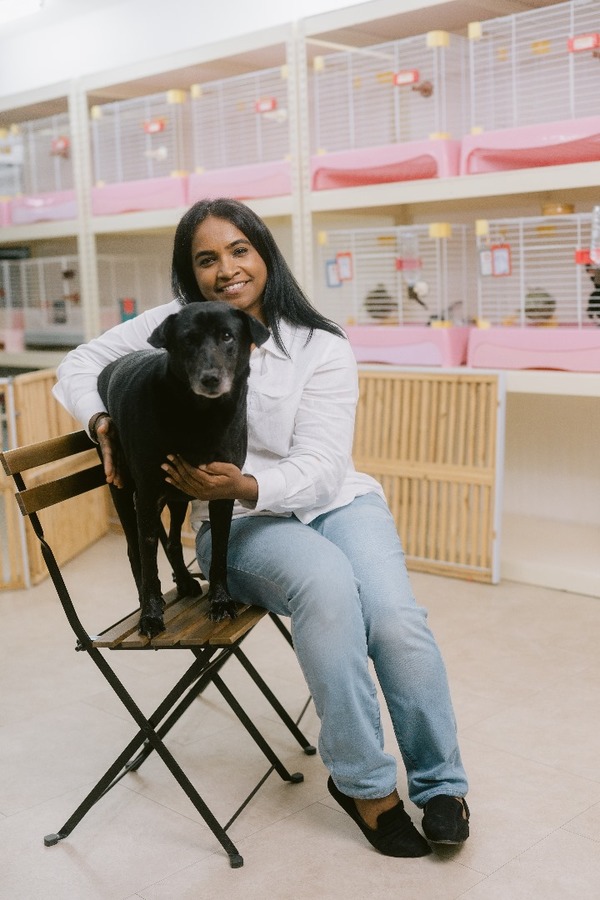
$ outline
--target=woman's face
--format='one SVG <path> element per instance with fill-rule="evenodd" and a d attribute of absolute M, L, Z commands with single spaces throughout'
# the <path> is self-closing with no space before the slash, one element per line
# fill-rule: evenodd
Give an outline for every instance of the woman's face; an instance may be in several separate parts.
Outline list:
<path fill-rule="evenodd" d="M 262 311 L 262 299 L 267 279 L 267 270 L 265 262 L 245 235 L 229 220 L 208 216 L 197 228 L 192 241 L 192 260 L 196 281 L 205 300 L 224 300 L 264 322 Z"/>

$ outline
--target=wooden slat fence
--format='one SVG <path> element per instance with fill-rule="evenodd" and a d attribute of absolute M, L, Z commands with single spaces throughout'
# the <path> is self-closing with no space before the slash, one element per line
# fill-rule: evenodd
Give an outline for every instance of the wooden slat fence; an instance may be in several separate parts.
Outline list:
<path fill-rule="evenodd" d="M 402 540 L 409 569 L 490 582 L 498 580 L 499 517 L 498 480 L 503 433 L 504 400 L 498 376 L 467 373 L 394 372 L 377 369 L 361 371 L 354 454 L 355 468 L 369 473 L 382 483 Z"/>

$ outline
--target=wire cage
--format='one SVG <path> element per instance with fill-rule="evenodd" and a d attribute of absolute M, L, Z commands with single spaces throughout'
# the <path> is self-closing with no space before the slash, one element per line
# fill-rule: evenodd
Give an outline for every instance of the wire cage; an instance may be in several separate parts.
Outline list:
<path fill-rule="evenodd" d="M 17 126 L 13 126 L 9 129 L 0 127 L 0 199 L 4 201 L 18 195 L 23 192 L 23 137 Z"/>
<path fill-rule="evenodd" d="M 265 196 L 288 195 L 291 191 L 290 150 L 289 82 L 287 66 L 278 66 L 237 76 L 191 86 L 192 151 L 194 172 L 189 181 L 190 203 L 205 196 L 232 196 L 238 199 L 248 199 Z"/>
<path fill-rule="evenodd" d="M 10 221 L 14 224 L 27 224 L 32 222 L 75 218 L 77 214 L 71 146 L 71 131 L 68 113 L 60 113 L 47 117 L 23 122 L 12 129 L 15 139 L 22 142 L 22 178 L 20 196 L 14 196 L 10 203 Z"/>
<path fill-rule="evenodd" d="M 470 273 L 473 239 L 467 224 L 431 223 L 414 225 L 328 231 L 319 233 L 318 274 L 315 294 L 322 312 L 345 328 L 359 362 L 388 362 L 412 364 L 457 365 L 464 361 L 468 334 Z"/>
<path fill-rule="evenodd" d="M 91 140 L 95 183 L 92 192 L 92 209 L 95 214 L 114 214 L 130 211 L 183 206 L 186 202 L 186 179 L 190 166 L 190 145 L 189 100 L 187 92 L 180 90 L 169 91 L 92 106 L 90 113 Z"/>
<path fill-rule="evenodd" d="M 462 37 L 439 30 L 424 34 L 362 48 L 351 48 L 314 58 L 311 79 L 311 132 L 312 178 L 314 189 L 450 175 L 457 173 L 461 138 L 468 128 L 467 100 L 468 42 Z"/>
<path fill-rule="evenodd" d="M 460 170 L 466 173 L 594 160 L 600 159 L 600 119 L 597 95 L 600 48 L 600 0 L 572 0 L 469 25 L 469 49 L 471 134 L 464 139 Z"/>
<path fill-rule="evenodd" d="M 591 214 L 567 214 L 562 215 L 478 221 L 476 225 L 478 258 L 477 291 L 477 312 L 479 328 L 472 329 L 469 341 L 469 363 L 474 366 L 509 368 L 550 368 L 600 372 L 600 270 L 590 263 Z"/>
<path fill-rule="evenodd" d="M 43 348 L 69 348 L 82 342 L 85 338 L 78 256 L 64 255 L 0 262 L 0 332 L 4 332 L 5 350 L 18 350 L 24 347 Z M 104 255 L 98 257 L 101 327 L 104 330 L 164 300 L 168 293 L 168 279 L 164 274 L 164 268 L 154 256 Z"/>

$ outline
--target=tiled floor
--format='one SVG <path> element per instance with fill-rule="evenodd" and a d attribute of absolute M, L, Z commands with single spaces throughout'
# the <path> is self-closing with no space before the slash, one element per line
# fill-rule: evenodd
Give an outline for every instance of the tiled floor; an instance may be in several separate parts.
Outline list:
<path fill-rule="evenodd" d="M 160 760 L 153 754 L 138 773 L 131 773 L 89 813 L 68 838 L 52 848 L 43 847 L 43 834 L 58 830 L 99 775 L 133 734 L 133 724 L 89 659 L 73 650 L 74 641 L 48 581 L 28 592 L 0 593 L 3 653 L 0 666 L 0 898 L 8 900 L 195 900 L 213 897 L 274 900 L 400 898 L 404 900 L 596 900 L 600 895 L 600 652 L 600 600 L 507 582 L 495 587 L 413 574 L 417 596 L 427 608 L 447 664 L 459 723 L 462 750 L 471 780 L 472 837 L 459 852 L 447 851 L 419 860 L 394 860 L 378 855 L 326 792 L 326 771 L 318 757 L 304 756 L 234 660 L 225 670 L 290 771 L 303 770 L 305 782 L 289 786 L 274 773 L 230 830 L 246 863 L 236 870 Z M 174 729 L 169 744 L 222 822 L 269 765 L 212 688 Z M 129 576 L 120 538 L 110 535 L 66 567 L 72 593 L 84 595 L 84 618 L 91 629 L 132 605 L 132 593 L 124 608 L 117 585 Z M 267 619 L 248 639 L 245 648 L 295 716 L 307 695 L 293 655 Z M 111 659 L 148 712 L 168 674 L 183 667 L 186 653 L 112 654 Z M 317 725 L 312 705 L 301 722 L 306 733 L 316 740 Z M 419 811 L 407 804 L 419 826 Z M 389 750 L 395 746 L 388 726 Z"/>

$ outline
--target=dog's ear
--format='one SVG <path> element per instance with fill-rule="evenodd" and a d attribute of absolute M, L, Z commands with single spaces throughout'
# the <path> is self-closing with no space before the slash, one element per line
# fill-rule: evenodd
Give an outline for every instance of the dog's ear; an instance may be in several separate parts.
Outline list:
<path fill-rule="evenodd" d="M 156 348 L 168 348 L 175 318 L 178 313 L 175 313 L 168 316 L 163 322 L 158 325 L 150 335 L 147 340 L 150 345 Z"/>
<path fill-rule="evenodd" d="M 245 322 L 248 329 L 252 341 L 256 346 L 260 346 L 267 341 L 270 335 L 268 328 L 264 325 L 255 317 L 241 310 L 235 310 L 238 314 Z"/>

